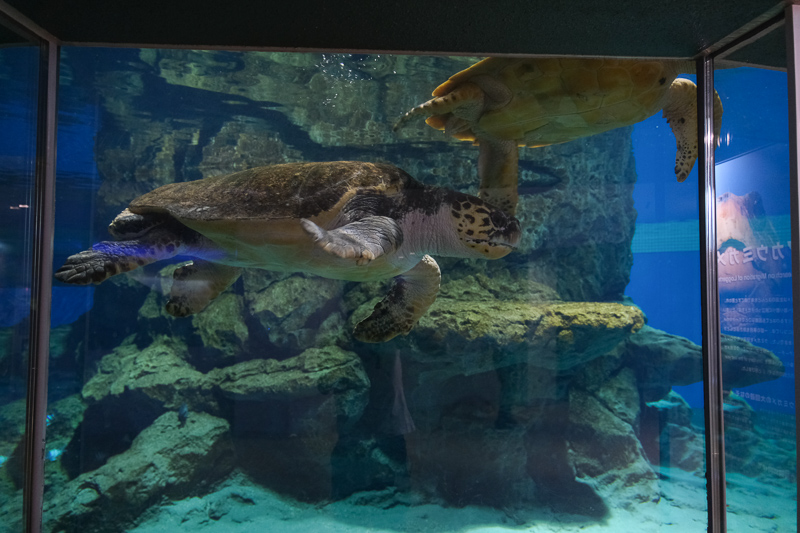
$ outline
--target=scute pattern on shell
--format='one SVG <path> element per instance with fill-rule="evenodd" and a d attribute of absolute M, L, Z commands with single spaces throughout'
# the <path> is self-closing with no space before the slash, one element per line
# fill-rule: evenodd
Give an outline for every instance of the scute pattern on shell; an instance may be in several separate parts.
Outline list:
<path fill-rule="evenodd" d="M 292 163 L 255 168 L 227 175 L 165 185 L 134 199 L 129 206 L 131 212 L 143 214 L 165 212 L 180 220 L 200 220 L 204 221 L 223 220 L 310 218 L 335 208 L 345 197 L 353 194 L 358 190 L 371 189 L 377 194 L 391 194 L 404 189 L 413 178 L 399 168 L 390 165 L 356 162 L 335 162 L 331 163 Z"/>

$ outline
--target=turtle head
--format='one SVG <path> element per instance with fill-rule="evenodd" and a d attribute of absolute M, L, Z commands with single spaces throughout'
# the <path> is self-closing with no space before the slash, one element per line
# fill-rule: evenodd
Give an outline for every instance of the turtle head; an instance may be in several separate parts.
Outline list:
<path fill-rule="evenodd" d="M 469 257 L 484 257 L 490 259 L 497 259 L 503 257 L 512 251 L 518 245 L 521 235 L 520 223 L 517 219 L 498 208 L 476 197 L 463 194 L 458 194 L 452 201 L 450 214 L 460 242 L 469 251 L 465 254 Z"/>

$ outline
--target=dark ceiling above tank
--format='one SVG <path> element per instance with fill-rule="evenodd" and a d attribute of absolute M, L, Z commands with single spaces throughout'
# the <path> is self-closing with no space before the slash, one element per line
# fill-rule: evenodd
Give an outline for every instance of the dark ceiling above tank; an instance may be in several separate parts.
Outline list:
<path fill-rule="evenodd" d="M 371 51 L 413 51 L 480 55 L 503 54 L 536 54 L 691 57 L 781 13 L 786 2 L 771 0 L 476 0 L 447 1 L 415 0 L 227 0 L 4 0 L 8 4 L 66 44 L 276 48 L 281 49 L 325 49 Z M 739 52 L 742 59 L 767 66 L 782 66 L 786 58 L 781 34 L 772 38 L 750 53 Z"/>

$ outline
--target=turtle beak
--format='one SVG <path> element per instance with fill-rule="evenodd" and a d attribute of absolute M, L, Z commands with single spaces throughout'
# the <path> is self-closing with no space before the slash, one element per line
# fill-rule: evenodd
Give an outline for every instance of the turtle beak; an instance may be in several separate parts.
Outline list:
<path fill-rule="evenodd" d="M 494 212 L 490 215 L 495 229 L 491 236 L 491 240 L 494 244 L 506 246 L 513 249 L 517 247 L 521 238 L 521 226 L 518 219 L 499 210 Z"/>
<path fill-rule="evenodd" d="M 491 241 L 493 245 L 507 250 L 503 255 L 509 253 L 518 247 L 522 234 L 520 224 L 517 219 L 512 219 L 503 231 L 498 231 L 492 236 Z"/>
<path fill-rule="evenodd" d="M 487 258 L 492 259 L 496 259 L 504 257 L 518 247 L 521 237 L 521 229 L 518 220 L 511 219 L 505 229 L 495 231 L 488 240 L 478 241 L 472 241 L 483 243 L 483 255 Z"/>

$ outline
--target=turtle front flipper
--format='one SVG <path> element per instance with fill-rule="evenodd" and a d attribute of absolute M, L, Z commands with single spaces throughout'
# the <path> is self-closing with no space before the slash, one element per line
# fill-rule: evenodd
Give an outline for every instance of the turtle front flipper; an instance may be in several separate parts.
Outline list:
<path fill-rule="evenodd" d="M 484 109 L 484 91 L 480 86 L 474 83 L 467 82 L 460 85 L 447 94 L 433 98 L 413 108 L 404 114 L 393 126 L 393 131 L 399 130 L 410 120 L 416 116 L 421 115 L 432 117 L 446 115 L 454 113 L 459 117 L 469 117 L 472 123 L 478 120 Z M 438 122 L 432 126 L 439 128 Z M 443 125 L 440 129 L 444 129 Z"/>
<path fill-rule="evenodd" d="M 685 181 L 692 169 L 698 156 L 697 87 L 693 82 L 687 79 L 677 78 L 670 86 L 662 114 L 667 120 L 676 138 L 677 150 L 675 172 L 678 182 Z M 715 140 L 719 141 L 723 109 L 719 95 L 714 91 L 714 130 Z"/>
<path fill-rule="evenodd" d="M 157 261 L 175 256 L 182 251 L 183 247 L 181 243 L 176 241 L 174 234 L 167 231 L 153 231 L 146 238 L 122 241 L 103 241 L 96 244 L 90 249 L 71 256 L 65 262 L 55 273 L 55 278 L 62 282 L 79 285 L 98 284 L 112 276 L 138 268 Z"/>
<path fill-rule="evenodd" d="M 432 257 L 425 255 L 416 266 L 401 276 L 397 277 L 390 291 L 375 307 L 371 315 L 356 325 L 353 336 L 360 341 L 376 343 L 387 341 L 398 335 L 408 333 L 437 298 L 441 277 L 439 266 Z"/>
<path fill-rule="evenodd" d="M 309 220 L 305 219 L 300 220 L 302 227 L 323 250 L 344 259 L 355 259 L 357 265 L 364 265 L 380 256 L 394 252 L 403 243 L 403 236 L 401 228 L 395 220 L 387 217 L 379 216 L 369 216 L 330 231 L 325 230 Z"/>
<path fill-rule="evenodd" d="M 480 150 L 478 161 L 478 172 L 481 182 L 478 196 L 485 201 L 494 205 L 510 215 L 515 215 L 517 205 L 519 197 L 518 188 L 518 168 L 519 150 L 516 142 L 507 140 L 479 139 Z"/>
<path fill-rule="evenodd" d="M 191 315 L 203 310 L 215 298 L 236 281 L 241 272 L 241 268 L 200 260 L 193 261 L 176 269 L 173 274 L 173 283 L 170 293 L 170 297 L 165 307 L 166 311 L 172 316 L 183 317 Z"/>

